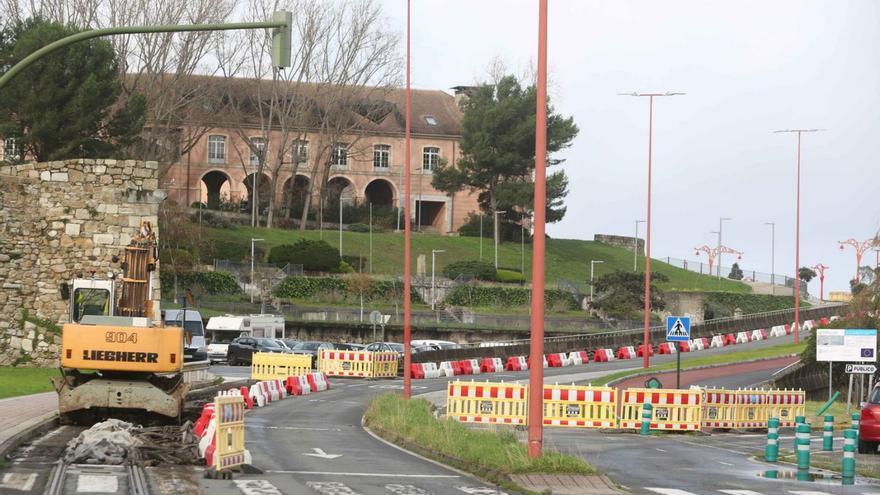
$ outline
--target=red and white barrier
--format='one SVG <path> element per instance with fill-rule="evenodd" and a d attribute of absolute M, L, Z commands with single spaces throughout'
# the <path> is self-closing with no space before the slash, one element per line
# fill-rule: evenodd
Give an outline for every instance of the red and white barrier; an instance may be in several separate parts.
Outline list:
<path fill-rule="evenodd" d="M 679 351 L 683 353 L 691 352 L 691 350 L 690 341 L 681 341 L 683 342 L 679 342 Z"/>
<path fill-rule="evenodd" d="M 568 357 L 572 365 L 583 365 L 589 363 L 589 357 L 586 351 L 574 351 L 570 352 Z"/>
<path fill-rule="evenodd" d="M 593 357 L 594 362 L 609 362 L 617 359 L 614 353 L 611 349 L 605 348 L 603 349 L 597 349 L 594 354 L 594 359 Z"/>
<path fill-rule="evenodd" d="M 504 371 L 505 367 L 503 362 L 501 358 L 484 358 L 480 364 L 480 368 L 481 372 L 486 373 L 492 373 Z"/>
<path fill-rule="evenodd" d="M 748 332 L 742 331 L 744 332 L 738 332 L 737 336 L 736 337 L 736 343 L 738 344 L 743 343 L 747 343 L 751 341 L 750 336 Z"/>
<path fill-rule="evenodd" d="M 480 360 L 478 359 L 469 359 L 465 360 L 468 361 L 470 365 L 472 372 L 472 374 L 476 375 L 481 373 L 480 364 Z"/>
<path fill-rule="evenodd" d="M 548 368 L 548 363 L 547 356 L 545 355 L 543 355 L 543 368 Z"/>
<path fill-rule="evenodd" d="M 690 352 L 704 350 L 706 347 L 704 340 L 700 338 L 696 338 L 698 339 L 693 339 L 689 341 Z"/>
<path fill-rule="evenodd" d="M 250 387 L 249 394 L 254 404 L 255 404 L 259 407 L 264 407 L 268 403 L 268 399 L 259 383 L 255 383 Z"/>
<path fill-rule="evenodd" d="M 724 335 L 725 346 L 726 345 L 735 345 L 737 344 L 737 340 L 733 333 L 729 333 Z"/>
<path fill-rule="evenodd" d="M 637 356 L 635 350 L 633 346 L 621 346 L 618 350 L 616 355 L 617 359 L 621 359 L 626 360 L 633 359 Z"/>
<path fill-rule="evenodd" d="M 769 335 L 771 337 L 781 337 L 787 335 L 787 333 L 785 329 L 785 326 L 781 325 L 778 325 L 771 327 Z"/>
<path fill-rule="evenodd" d="M 423 363 L 423 371 L 426 378 L 437 378 L 441 376 L 438 368 L 436 363 L 431 362 L 429 363 Z"/>
<path fill-rule="evenodd" d="M 239 390 L 240 394 L 243 398 L 246 404 L 247 409 L 249 410 L 253 409 L 254 404 L 252 399 L 250 395 L 248 387 L 242 386 Z"/>
<path fill-rule="evenodd" d="M 617 389 L 599 390 L 568 389 L 550 388 L 544 388 L 543 392 L 545 401 L 567 401 L 581 403 L 583 407 L 597 410 L 604 407 L 608 407 L 608 404 L 616 404 Z M 575 426 L 579 427 L 588 426 L 602 428 L 612 428 L 616 425 L 614 420 L 602 421 L 589 421 L 582 419 L 551 419 L 545 418 L 542 423 L 547 426 Z"/>
<path fill-rule="evenodd" d="M 751 340 L 754 341 L 766 340 L 767 339 L 767 335 L 766 330 L 762 329 L 757 329 L 751 332 Z"/>
<path fill-rule="evenodd" d="M 441 376 L 451 377 L 456 375 L 454 366 L 452 361 L 445 361 L 440 363 L 439 367 L 440 375 Z"/>
<path fill-rule="evenodd" d="M 644 357 L 646 349 L 647 349 L 647 354 L 648 356 L 652 356 L 654 355 L 654 351 L 653 346 L 649 344 L 650 345 L 645 346 L 645 344 L 642 344 L 638 346 L 637 353 L 636 352 L 637 357 Z"/>
<path fill-rule="evenodd" d="M 815 321 L 813 320 L 808 320 L 803 323 L 802 329 L 806 331 L 811 331 L 815 326 Z"/>
<path fill-rule="evenodd" d="M 285 388 L 289 396 L 298 396 L 303 394 L 302 388 L 299 381 L 299 377 L 295 376 L 289 376 L 285 382 Z"/>
<path fill-rule="evenodd" d="M 461 375 L 470 375 L 475 374 L 470 360 L 460 360 L 458 364 Z"/>
<path fill-rule="evenodd" d="M 725 342 L 723 336 L 719 335 L 714 335 L 716 336 L 713 336 L 709 347 L 712 348 L 721 348 L 725 346 Z"/>
<path fill-rule="evenodd" d="M 325 391 L 330 389 L 330 385 L 325 374 L 321 372 L 313 372 L 306 375 L 307 380 L 311 390 L 311 392 L 316 392 Z"/>
<path fill-rule="evenodd" d="M 524 371 L 529 369 L 529 365 L 526 356 L 510 356 L 505 365 L 505 370 L 510 371 Z"/>
<path fill-rule="evenodd" d="M 564 353 L 553 353 L 545 357 L 546 361 L 549 367 L 565 367 L 571 364 L 566 354 Z"/>
<path fill-rule="evenodd" d="M 411 366 L 410 375 L 412 379 L 424 379 L 425 377 L 423 363 L 412 363 Z"/>
<path fill-rule="evenodd" d="M 676 351 L 676 347 L 674 342 L 663 342 L 658 345 L 658 354 L 663 355 L 674 354 Z"/>

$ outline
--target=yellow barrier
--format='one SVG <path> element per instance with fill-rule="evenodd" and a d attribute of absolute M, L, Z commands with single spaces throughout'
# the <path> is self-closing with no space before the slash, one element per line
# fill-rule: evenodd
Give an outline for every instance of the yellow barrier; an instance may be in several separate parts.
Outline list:
<path fill-rule="evenodd" d="M 721 389 L 703 389 L 703 402 L 704 402 L 702 427 L 707 428 L 737 428 L 737 412 L 738 408 L 736 394 L 732 391 Z"/>
<path fill-rule="evenodd" d="M 737 402 L 737 428 L 766 428 L 768 423 L 768 409 L 767 402 L 768 394 L 767 390 L 753 389 L 735 391 Z"/>
<path fill-rule="evenodd" d="M 245 404 L 241 396 L 217 396 L 215 400 L 215 419 L 216 423 L 214 460 L 213 465 L 217 471 L 223 471 L 245 463 L 245 439 L 244 418 Z"/>
<path fill-rule="evenodd" d="M 623 391 L 621 401 L 620 429 L 635 429 L 641 427 L 643 403 L 652 403 L 652 417 L 650 428 L 654 430 L 674 430 L 697 431 L 701 430 L 702 414 L 702 391 L 698 389 L 683 390 L 631 388 Z"/>
<path fill-rule="evenodd" d="M 251 369 L 251 379 L 260 380 L 285 379 L 290 376 L 298 376 L 308 374 L 311 370 L 311 356 L 307 355 L 256 352 L 253 355 Z"/>
<path fill-rule="evenodd" d="M 767 419 L 774 417 L 780 419 L 780 427 L 792 427 L 796 424 L 795 420 L 796 416 L 805 416 L 805 392 L 802 390 L 771 390 L 767 392 Z"/>
<path fill-rule="evenodd" d="M 456 381 L 448 383 L 447 406 L 447 416 L 461 422 L 474 423 L 494 423 L 520 425 L 527 425 L 527 386 L 514 383 L 493 383 L 487 382 L 481 383 Z"/>
<path fill-rule="evenodd" d="M 616 426 L 617 399 L 617 390 L 609 387 L 567 386 L 563 385 L 543 385 L 543 424 L 549 426 L 569 426 L 587 428 L 612 428 Z"/>
<path fill-rule="evenodd" d="M 322 350 L 318 357 L 318 371 L 322 372 L 329 376 L 338 376 L 372 378 L 393 378 L 397 376 L 398 364 L 398 354 L 393 352 L 348 351 Z"/>

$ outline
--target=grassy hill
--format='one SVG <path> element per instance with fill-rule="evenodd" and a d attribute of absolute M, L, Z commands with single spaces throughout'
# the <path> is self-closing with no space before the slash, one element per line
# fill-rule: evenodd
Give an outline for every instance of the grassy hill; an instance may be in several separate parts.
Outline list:
<path fill-rule="evenodd" d="M 590 260 L 603 260 L 595 268 L 595 277 L 616 270 L 632 270 L 632 251 L 592 241 L 565 239 L 548 239 L 545 265 L 547 282 L 550 287 L 561 281 L 567 281 L 583 289 L 587 286 L 590 273 Z M 320 231 L 306 231 L 241 227 L 220 229 L 206 229 L 209 251 L 203 257 L 208 261 L 210 257 L 238 259 L 250 252 L 250 238 L 266 239 L 261 243 L 266 253 L 272 246 L 294 242 L 299 238 L 316 239 L 321 238 Z M 421 233 L 412 235 L 412 270 L 415 275 L 418 255 L 425 255 L 427 273 L 431 274 L 431 250 L 445 250 L 436 256 L 438 273 L 446 264 L 458 261 L 479 259 L 481 238 L 463 237 Z M 751 288 L 745 283 L 690 272 L 652 259 L 652 270 L 667 275 L 670 281 L 660 285 L 661 289 L 679 291 L 721 291 L 743 293 L 751 292 Z M 403 235 L 398 233 L 373 233 L 373 273 L 398 277 L 403 271 Z M 524 254 L 519 243 L 504 243 L 499 248 L 499 266 L 519 269 L 523 253 L 527 279 L 531 277 L 531 246 L 526 244 Z M 369 233 L 343 232 L 343 251 L 346 256 L 364 256 L 363 272 L 369 271 Z M 494 252 L 491 238 L 483 238 L 483 260 L 494 261 Z M 332 246 L 339 247 L 338 231 L 325 230 L 322 238 Z M 644 257 L 640 257 L 637 268 L 644 271 Z"/>

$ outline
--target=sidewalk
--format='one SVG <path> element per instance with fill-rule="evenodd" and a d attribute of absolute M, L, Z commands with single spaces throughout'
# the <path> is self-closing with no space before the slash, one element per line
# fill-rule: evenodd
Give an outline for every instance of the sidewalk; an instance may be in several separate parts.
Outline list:
<path fill-rule="evenodd" d="M 51 419 L 57 415 L 58 407 L 57 392 L 47 392 L 38 394 L 0 399 L 0 452 L 4 449 L 7 443 L 14 437 L 41 423 Z"/>

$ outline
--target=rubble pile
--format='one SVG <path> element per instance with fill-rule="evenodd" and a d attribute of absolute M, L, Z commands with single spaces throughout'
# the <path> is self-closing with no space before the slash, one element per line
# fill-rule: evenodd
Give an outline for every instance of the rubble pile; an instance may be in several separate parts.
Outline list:
<path fill-rule="evenodd" d="M 188 421 L 180 426 L 167 426 L 140 428 L 134 433 L 140 442 L 138 449 L 145 466 L 168 465 L 183 465 L 196 464 L 199 458 L 198 451 L 198 438 L 193 434 L 192 424 Z"/>
<path fill-rule="evenodd" d="M 69 442 L 64 455 L 65 463 L 76 463 L 112 465 L 120 465 L 128 458 L 131 448 L 139 446 L 142 442 L 133 433 L 135 426 L 130 423 L 115 419 L 108 419 L 107 421 L 101 422 L 82 432 L 75 438 Z"/>

